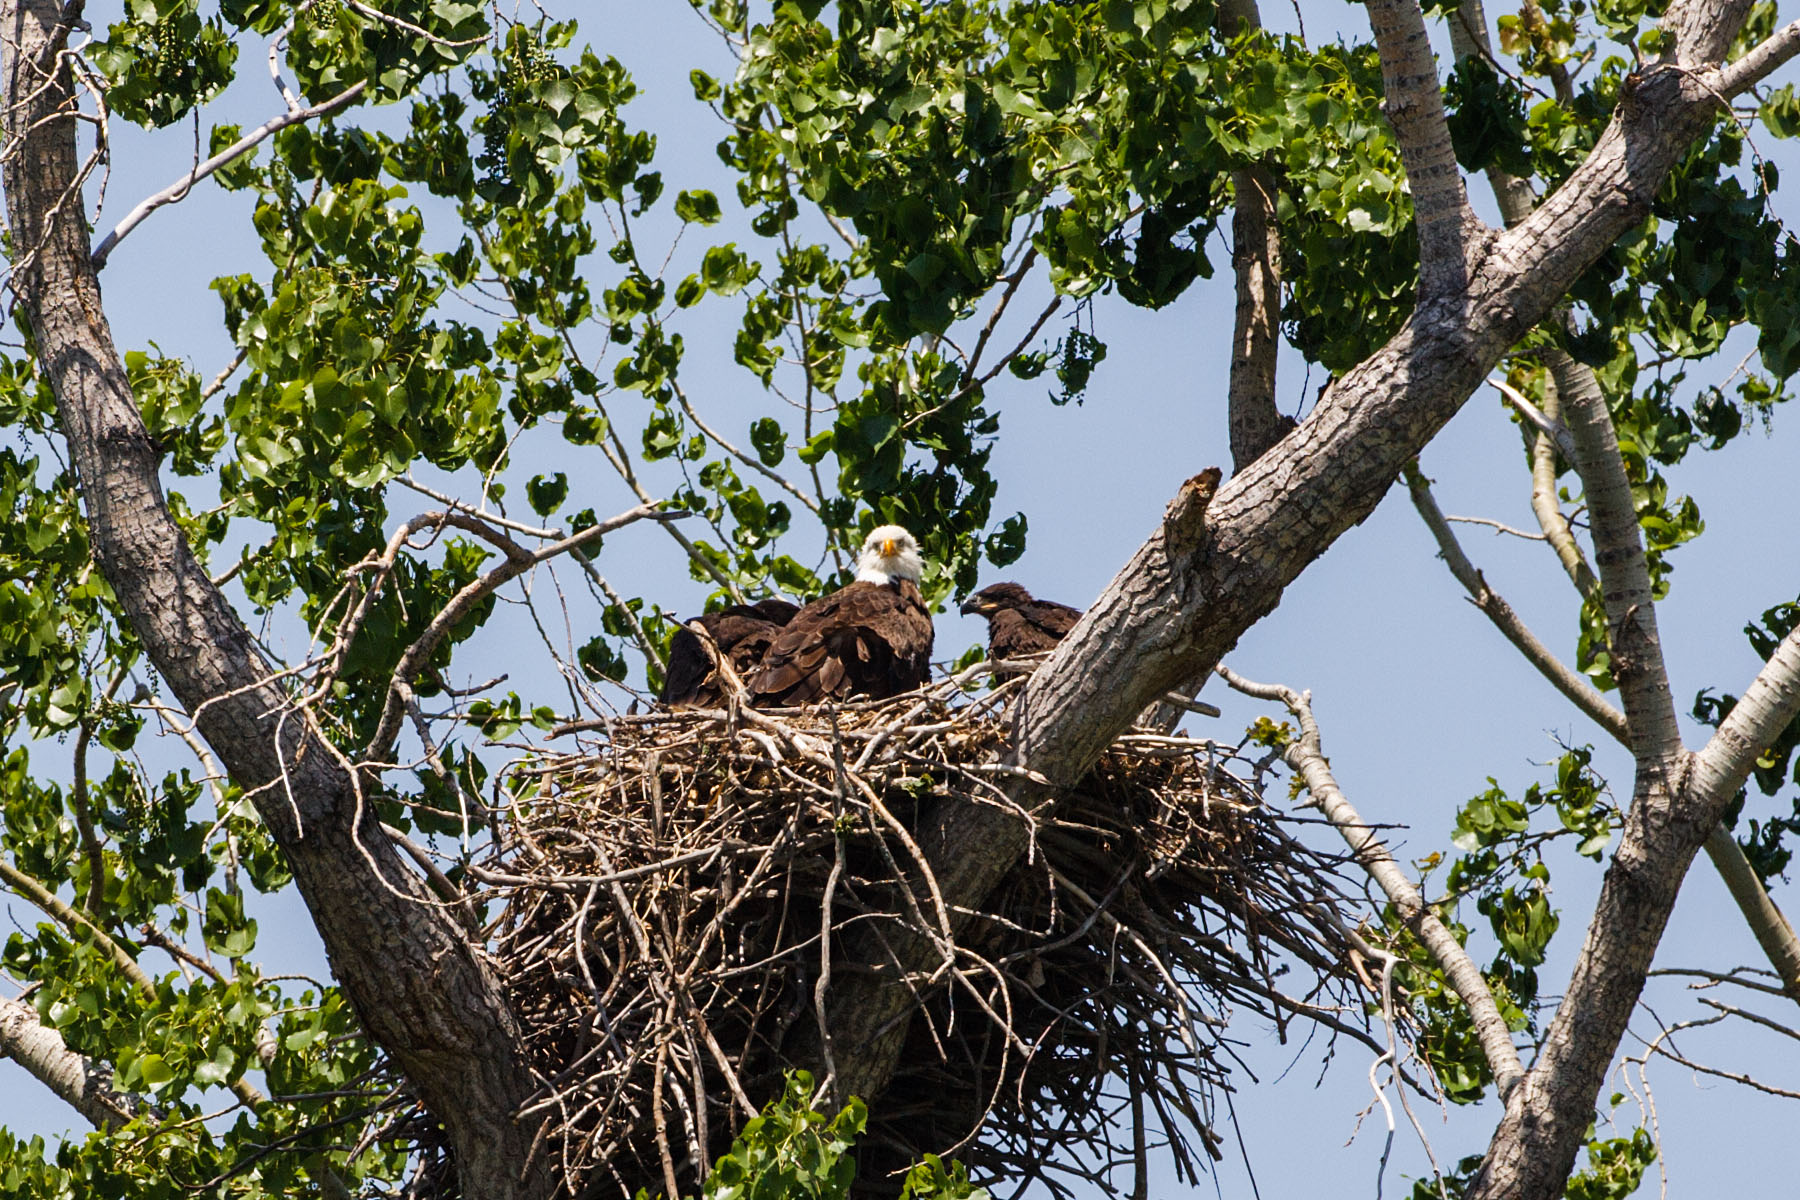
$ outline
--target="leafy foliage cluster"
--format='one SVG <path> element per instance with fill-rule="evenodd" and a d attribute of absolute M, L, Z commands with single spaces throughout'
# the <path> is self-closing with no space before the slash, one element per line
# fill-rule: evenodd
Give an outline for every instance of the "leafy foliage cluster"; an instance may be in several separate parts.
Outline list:
<path fill-rule="evenodd" d="M 923 537 L 937 604 L 1023 553 L 1027 520 L 996 507 L 997 380 L 1056 374 L 1060 400 L 1083 397 L 1107 355 L 1096 297 L 1161 309 L 1209 276 L 1234 169 L 1259 163 L 1276 173 L 1287 337 L 1310 362 L 1341 372 L 1394 333 L 1411 308 L 1415 248 L 1401 164 L 1381 114 L 1374 49 L 1220 28 L 1207 0 L 1097 0 L 1069 4 L 783 0 L 755 18 L 739 0 L 697 6 L 735 56 L 687 79 L 746 215 L 744 237 L 714 190 L 665 184 L 654 135 L 626 115 L 640 88 L 623 64 L 583 46 L 573 22 L 520 23 L 462 0 L 391 0 L 374 8 L 325 0 L 136 0 L 87 52 L 114 115 L 153 128 L 194 117 L 235 78 L 241 46 L 276 37 L 302 100 L 318 104 L 361 84 L 365 106 L 287 129 L 215 177 L 249 203 L 264 263 L 215 281 L 224 326 L 242 361 L 220 381 L 153 345 L 128 351 L 131 386 L 169 467 L 172 504 L 191 542 L 252 613 L 302 621 L 329 646 L 361 600 L 351 570 L 380 554 L 406 476 L 459 472 L 484 503 L 573 531 L 596 523 L 599 485 L 692 514 L 679 549 L 714 603 L 774 591 L 810 596 L 844 579 L 845 553 L 873 523 L 899 521 Z M 136 739 L 157 713 L 136 641 L 93 563 L 48 393 L 26 348 L 0 360 L 0 420 L 20 436 L 0 453 L 0 725 L 6 856 L 134 957 L 156 938 L 197 938 L 228 970 L 163 974 L 143 996 L 93 929 L 48 921 L 10 936 L 3 957 L 46 1023 L 156 1101 L 157 1114 L 54 1150 L 9 1139 L 0 1149 L 0 1187 L 22 1196 L 141 1194 L 144 1177 L 228 1182 L 244 1194 L 289 1194 L 332 1172 L 350 1185 L 395 1177 L 405 1156 L 340 1134 L 376 1111 L 365 1085 L 374 1059 L 335 987 L 263 977 L 245 904 L 289 882 L 265 832 L 230 782 L 147 765 Z M 1670 586 L 1670 554 L 1704 529 L 1696 504 L 1672 493 L 1664 471 L 1767 420 L 1800 360 L 1800 295 L 1791 240 L 1768 213 L 1778 179 L 1745 126 L 1727 122 L 1683 161 L 1644 227 L 1612 248 L 1576 288 L 1571 328 L 1541 331 L 1508 364 L 1512 383 L 1543 401 L 1547 379 L 1536 352 L 1553 340 L 1597 369 L 1612 407 L 1661 594 Z M 1507 71 L 1470 58 L 1452 72 L 1446 91 L 1459 160 L 1554 187 L 1592 145 L 1640 51 L 1659 46 L 1657 0 L 1548 0 L 1499 17 Z M 1556 926 L 1534 817 L 1549 812 L 1596 857 L 1616 817 L 1580 751 L 1569 752 L 1554 783 L 1512 800 L 1496 786 L 1462 811 L 1443 913 L 1470 895 L 1501 947 L 1488 973 L 1524 1032 L 1538 1006 L 1535 969 Z M 446 710 L 430 764 L 389 774 L 374 802 L 398 828 L 461 832 L 491 776 L 478 743 L 557 716 L 541 696 L 452 696 L 455 655 L 497 610 L 490 600 L 452 630 L 413 690 Z M 332 737 L 347 751 L 367 744 L 396 664 L 446 598 L 478 578 L 493 552 L 457 536 L 403 548 L 326 683 Z M 594 545 L 582 565 L 601 630 L 570 653 L 571 694 L 605 680 L 655 683 L 669 612 L 605 584 Z M 1406 983 L 1450 1094 L 1472 1100 L 1487 1082 L 1459 1006 L 1411 949 Z M 755 400 L 707 419 L 686 371 L 688 339 L 720 328 Z M 1749 814 L 1747 851 L 1766 876 L 1783 870 L 1800 816 Z M 225 1123 L 195 1120 L 220 1090 L 257 1075 L 278 1098 Z M 1754 343 L 1761 366 L 1697 388 L 1688 373 L 1736 339 Z M 1611 684 L 1600 606 L 1587 605 L 1578 659 L 1601 687 Z M 1775 138 L 1800 133 L 1800 101 L 1788 87 L 1761 97 L 1759 127 Z M 1794 729 L 1756 776 L 1769 795 L 1789 776 Z M 1785 605 L 1751 628 L 1759 650 L 1795 623 Z M 1042 303 L 1035 319 L 983 322 L 983 305 Z M 1702 693 L 1695 715 L 1716 722 L 1733 700 Z M 224 123 L 206 131 L 215 152 L 244 132 Z M 1746 38 L 1772 28 L 1774 6 L 1760 3 Z M 1050 324 L 1065 297 L 1086 321 Z M 48 761 L 61 749 L 75 761 L 65 783 Z M 1647 1162 L 1634 1142 L 1607 1162 Z"/>
<path fill-rule="evenodd" d="M 812 1107 L 813 1079 L 806 1071 L 788 1074 L 783 1094 L 767 1104 L 760 1115 L 748 1121 L 728 1152 L 719 1158 L 702 1187 L 700 1200 L 847 1200 L 857 1171 L 850 1152 L 867 1125 L 867 1107 L 853 1097 L 837 1115 L 829 1118 Z M 988 1200 L 988 1190 L 971 1185 L 964 1166 L 928 1155 L 908 1172 L 901 1183 L 900 1200 Z M 639 1191 L 639 1200 L 648 1200 L 647 1193 Z"/>
<path fill-rule="evenodd" d="M 1482 973 L 1509 1024 L 1516 1032 L 1534 1034 L 1542 1004 L 1537 973 L 1561 921 L 1550 903 L 1551 872 L 1543 851 L 1554 841 L 1574 837 L 1576 854 L 1598 862 L 1610 841 L 1620 816 L 1591 767 L 1591 749 L 1577 746 L 1558 758 L 1554 784 L 1532 783 L 1518 799 L 1510 796 L 1495 782 L 1460 808 L 1450 841 L 1460 854 L 1449 860 L 1441 897 L 1432 902 L 1433 911 L 1465 945 L 1472 931 L 1463 918 L 1463 902 L 1472 900 L 1495 945 L 1495 954 Z M 1382 912 L 1387 934 L 1406 962 L 1395 974 L 1419 1026 L 1422 1052 L 1431 1063 L 1446 1097 L 1459 1104 L 1480 1100 L 1493 1078 L 1466 1007 L 1391 904 Z M 1435 853 L 1422 860 L 1424 891 L 1445 857 Z M 1542 818 L 1553 813 L 1556 823 L 1549 827 Z"/>

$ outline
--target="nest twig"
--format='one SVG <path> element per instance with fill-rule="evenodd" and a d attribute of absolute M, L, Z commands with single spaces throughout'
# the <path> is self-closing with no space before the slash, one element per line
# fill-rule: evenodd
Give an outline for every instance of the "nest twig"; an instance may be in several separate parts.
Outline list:
<path fill-rule="evenodd" d="M 691 1194 L 713 1160 L 795 1064 L 830 1073 L 831 1040 L 821 1033 L 836 980 L 876 964 L 845 962 L 847 942 L 884 944 L 922 935 L 944 950 L 945 967 L 913 981 L 921 998 L 894 1081 L 873 1106 L 858 1183 L 871 1195 L 893 1191 L 892 1174 L 925 1152 L 956 1153 L 979 1174 L 1066 1195 L 1076 1179 L 1143 1196 L 1148 1156 L 1162 1147 L 1189 1180 L 1218 1152 L 1215 1106 L 1230 1090 L 1226 1022 L 1248 1012 L 1283 1025 L 1297 1015 L 1358 1034 L 1336 862 L 1303 847 L 1260 800 L 1247 765 L 1212 743 L 1139 731 L 1121 738 L 1077 789 L 1030 813 L 1009 799 L 1000 706 L 1010 684 L 973 701 L 951 684 L 889 700 L 801 712 L 685 711 L 616 719 L 571 754 L 530 758 L 513 767 L 514 806 L 489 858 L 469 875 L 507 894 L 494 955 L 527 1034 L 555 1154 L 572 1195 Z M 950 912 L 909 832 L 934 805 L 1001 804 L 1032 824 L 1032 848 L 978 913 Z M 794 1063 L 799 1044 L 824 1045 L 825 1063 Z"/>

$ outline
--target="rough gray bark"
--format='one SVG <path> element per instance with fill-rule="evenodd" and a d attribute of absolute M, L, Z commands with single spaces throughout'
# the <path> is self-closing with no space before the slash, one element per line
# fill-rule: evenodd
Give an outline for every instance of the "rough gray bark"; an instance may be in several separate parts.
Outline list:
<path fill-rule="evenodd" d="M 1242 470 L 1281 439 L 1295 423 L 1278 411 L 1275 393 L 1280 298 L 1279 239 L 1274 210 L 1276 190 L 1274 176 L 1266 167 L 1252 166 L 1234 171 L 1233 259 L 1237 283 L 1237 292 L 1228 393 L 1229 434 L 1234 470 Z"/>
<path fill-rule="evenodd" d="M 1638 996 L 1687 868 L 1748 775 L 1756 756 L 1800 709 L 1800 635 L 1785 639 L 1733 713 L 1701 752 L 1682 756 L 1674 776 L 1640 772 L 1636 791 L 1572 976 L 1535 1064 L 1513 1096 L 1492 1140 L 1483 1166 L 1463 1200 L 1552 1200 L 1560 1196 L 1593 1114 L 1596 1098 Z"/>
<path fill-rule="evenodd" d="M 1719 825 L 1708 834 L 1704 849 L 1790 996 L 1800 1001 L 1800 939 L 1755 873 L 1743 851 L 1729 831 Z M 1557 448 L 1546 433 L 1539 432 L 1532 449 L 1532 506 L 1541 528 L 1579 595 L 1586 599 L 1600 588 L 1557 498 Z M 1525 639 L 1535 641 L 1521 623 L 1522 639 L 1509 630 L 1505 615 L 1490 610 L 1477 595 L 1477 603 L 1553 683 L 1629 749 L 1631 737 L 1623 716 L 1552 658 L 1537 655 Z M 1726 69 L 1723 88 L 1733 90 L 1732 76 L 1762 75 L 1800 50 L 1800 21 L 1786 27 Z M 1582 395 L 1599 393 L 1592 370 L 1559 352 L 1548 359 L 1553 378 L 1542 411 L 1552 423 L 1560 420 L 1563 390 Z M 1456 57 L 1491 54 L 1491 45 L 1480 0 L 1465 0 L 1448 19 Z M 1528 183 L 1492 166 L 1485 172 L 1501 212 L 1509 227 L 1524 218 L 1537 201 Z M 1567 104 L 1567 75 L 1558 79 L 1558 96 Z M 1458 571 L 1450 548 L 1444 548 L 1445 559 Z M 1456 575 L 1468 586 L 1464 573 Z M 1577 452 L 1566 451 L 1572 461 Z"/>
<path fill-rule="evenodd" d="M 98 1130 L 112 1130 L 130 1121 L 146 1107 L 139 1097 L 113 1089 L 111 1066 L 95 1063 L 68 1048 L 57 1030 L 44 1026 L 32 1006 L 17 999 L 0 998 L 0 1056 L 11 1057 Z"/>
<path fill-rule="evenodd" d="M 199 565 L 167 508 L 158 479 L 158 451 L 142 425 L 103 312 L 77 179 L 75 106 L 57 0 L 0 0 L 6 106 L 3 184 L 10 218 L 20 318 L 31 329 L 41 370 L 55 392 L 59 421 L 80 480 L 95 557 L 156 668 L 232 776 L 248 792 L 285 854 L 325 943 L 334 969 L 369 1032 L 391 1056 L 448 1134 L 469 1196 L 533 1198 L 550 1194 L 549 1171 L 528 1164 L 535 1127 L 514 1118 L 530 1087 L 515 1021 L 479 956 L 382 834 L 353 774 L 303 713 L 294 710 L 250 635 Z"/>
<path fill-rule="evenodd" d="M 1276 179 L 1267 166 L 1249 165 L 1232 172 L 1234 202 L 1232 232 L 1236 301 L 1228 391 L 1228 427 L 1234 470 L 1239 472 L 1283 437 L 1295 424 L 1278 410 L 1275 393 L 1281 289 L 1279 232 L 1275 213 Z M 1262 27 L 1256 0 L 1225 0 L 1219 7 L 1217 26 L 1227 35 Z"/>
<path fill-rule="evenodd" d="M 1546 201 L 1505 232 L 1472 232 L 1451 184 L 1438 178 L 1436 255 L 1454 243 L 1466 257 L 1440 266 L 1439 286 L 1424 288 L 1412 318 L 1390 342 L 1331 386 L 1308 421 L 1222 487 L 1201 518 L 1179 495 L 1162 527 L 1155 530 L 1026 688 L 1013 712 L 1013 761 L 1058 786 L 1071 785 L 1149 702 L 1220 659 L 1249 627 L 1276 606 L 1286 585 L 1340 535 L 1371 512 L 1406 462 L 1443 427 L 1509 347 L 1553 311 L 1570 285 L 1612 241 L 1644 219 L 1656 190 L 1687 146 L 1715 122 L 1724 83 L 1740 91 L 1761 75 L 1656 66 L 1634 81 L 1589 158 Z M 976 907 L 1024 850 L 1026 838 L 1021 822 L 997 809 L 964 807 L 938 813 L 919 835 L 948 904 Z M 912 996 L 893 971 L 875 971 L 843 988 L 832 1008 L 840 1081 L 868 1097 L 887 1080 Z M 905 967 L 930 972 L 935 948 L 901 948 Z M 1701 24 L 1715 31 L 1740 24 L 1748 4 L 1730 0 L 1731 19 Z M 1407 127 L 1433 146 L 1440 134 L 1424 119 Z M 1697 50 L 1702 61 L 1716 62 L 1726 43 L 1716 41 Z M 1402 81 L 1415 94 L 1436 86 L 1415 76 Z M 1466 286 L 1444 287 L 1440 281 L 1461 275 Z M 1408 152 L 1408 166 L 1435 156 Z M 1757 61 L 1772 70 L 1777 55 Z"/>

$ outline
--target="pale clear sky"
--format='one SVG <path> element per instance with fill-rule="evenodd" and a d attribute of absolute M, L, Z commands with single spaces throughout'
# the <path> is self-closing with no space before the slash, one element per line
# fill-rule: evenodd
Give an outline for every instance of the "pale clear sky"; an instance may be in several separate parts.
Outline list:
<path fill-rule="evenodd" d="M 1596 767 L 1628 798 L 1629 764 L 1530 669 L 1461 596 L 1400 488 L 1298 580 L 1277 612 L 1247 634 L 1228 661 L 1248 677 L 1312 689 L 1333 767 L 1366 819 L 1403 825 L 1394 849 L 1403 860 L 1446 846 L 1456 807 L 1496 777 L 1515 794 L 1543 777 L 1561 738 L 1596 742 Z M 1223 271 L 1156 315 L 1102 305 L 1095 326 L 1111 349 L 1082 406 L 1051 407 L 1044 383 L 998 379 L 989 393 L 1003 415 L 996 514 L 1026 511 L 1031 535 L 1025 557 L 1004 572 L 1043 596 L 1085 606 L 1152 529 L 1179 482 L 1207 465 L 1229 466 L 1224 401 L 1232 296 Z M 1784 497 L 1798 461 L 1784 410 L 1772 439 L 1754 431 L 1718 454 L 1697 453 L 1670 480 L 1697 498 L 1708 532 L 1676 554 L 1673 593 L 1658 612 L 1680 706 L 1706 685 L 1739 692 L 1757 666 L 1740 631 L 1747 618 L 1800 593 L 1800 572 Z M 1319 1086 L 1320 1045 L 1279 1047 L 1258 1024 L 1233 1028 L 1261 1082 L 1240 1077 L 1235 1104 L 1263 1198 L 1374 1194 L 1383 1141 L 1379 1110 L 1357 1125 L 1369 1100 L 1366 1051 L 1344 1045 Z M 123 349 L 156 342 L 209 377 L 230 357 L 210 279 L 242 270 L 267 274 L 246 220 L 247 201 L 205 185 L 183 204 L 157 214 L 117 250 L 103 277 L 108 313 Z M 630 66 L 647 94 L 628 115 L 661 134 L 658 161 L 672 190 L 712 185 L 731 214 L 737 206 L 712 150 L 723 131 L 693 113 L 686 71 L 697 64 L 724 74 L 719 48 L 680 0 L 653 5 L 609 1 L 581 6 L 585 35 Z M 1661 1064 L 1651 1075 L 1672 1192 L 1765 1195 L 1780 1165 L 1753 1148 L 1786 1145 L 1795 1113 L 1786 1104 Z M 1490 391 L 1475 397 L 1421 459 L 1446 510 L 1530 527 L 1529 487 L 1515 430 Z M 1464 525 L 1463 544 L 1493 584 L 1552 646 L 1572 656 L 1574 627 L 1568 584 L 1544 547 Z M 1691 874 L 1657 964 L 1714 967 L 1761 963 L 1755 945 L 1704 861 Z M 688 333 L 687 387 L 709 416 L 736 430 L 764 411 L 759 386 L 729 365 L 725 309 L 703 306 Z M 706 595 L 653 531 L 640 527 L 609 539 L 601 567 L 625 590 L 692 613 Z M 103 228 L 186 167 L 192 133 L 181 126 L 151 137 L 118 124 Z M 1702 1030 L 1685 1047 L 1698 1059 L 1779 1082 L 1800 1083 L 1800 1054 L 1789 1039 Z M 1552 861 L 1564 929 L 1543 976 L 1547 993 L 1561 990 L 1600 872 L 1566 854 Z M 258 955 L 276 967 L 323 971 L 317 940 L 295 902 L 265 906 Z M 61 1132 L 74 1122 L 14 1064 L 0 1062 L 0 1121 L 17 1132 Z M 1498 1111 L 1492 1103 L 1472 1112 L 1421 1111 L 1440 1164 L 1480 1150 Z M 504 635 L 488 635 L 458 665 L 471 678 L 510 670 L 523 695 L 558 696 L 547 662 L 534 676 Z M 257 53 L 244 53 L 240 80 L 207 118 L 253 124 L 278 111 Z M 521 473 L 567 468 L 601 514 L 628 507 L 627 497 L 565 448 L 548 446 Z M 1362 7 L 1305 0 L 1306 32 L 1316 44 L 1342 29 L 1364 38 Z M 1427 1159 L 1403 1123 L 1386 1179 L 1386 1195 L 1403 1194 Z M 1292 413 L 1323 379 L 1288 356 L 1278 390 Z M 983 638 L 981 623 L 947 614 L 937 623 L 943 657 Z M 1263 710 L 1213 688 L 1207 696 L 1227 709 L 1216 728 L 1228 739 Z M 1681 989 L 1657 981 L 1649 995 L 1667 1020 L 1695 1014 Z M 1217 1189 L 1230 1198 L 1251 1195 L 1243 1165 L 1228 1156 Z M 1791 170 L 1791 147 L 1759 133 L 1761 153 Z M 1293 28 L 1294 10 L 1272 3 L 1263 15 L 1274 28 Z M 7 900 L 12 921 L 36 922 L 28 905 Z M 101 26 L 118 6 L 90 4 L 89 18 Z M 1800 909 L 1800 896 L 1780 885 L 1777 902 Z M 1720 355 L 1722 376 L 1748 345 Z M 1160 1196 L 1190 1194 L 1170 1182 Z"/>

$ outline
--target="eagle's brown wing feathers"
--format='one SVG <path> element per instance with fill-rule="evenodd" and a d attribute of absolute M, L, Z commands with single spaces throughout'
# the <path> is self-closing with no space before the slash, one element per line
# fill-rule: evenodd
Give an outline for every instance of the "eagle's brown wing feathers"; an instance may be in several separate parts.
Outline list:
<path fill-rule="evenodd" d="M 1082 614 L 1079 610 L 1053 602 L 1035 600 L 1019 607 L 998 610 L 990 615 L 989 655 L 996 659 L 1012 659 L 1039 653 L 1052 649 L 1074 626 Z"/>
<path fill-rule="evenodd" d="M 801 705 L 825 698 L 860 696 L 882 698 L 913 689 L 927 680 L 934 633 L 930 615 L 915 584 L 905 580 L 887 584 L 856 582 L 803 608 L 771 643 L 759 670 L 746 681 L 752 703 L 761 706 Z"/>
<path fill-rule="evenodd" d="M 799 607 L 785 600 L 767 599 L 752 605 L 734 605 L 696 619 L 741 678 L 756 669 L 780 629 L 800 611 Z M 722 697 L 713 654 L 696 632 L 683 626 L 673 635 L 661 699 L 666 704 L 717 705 Z"/>

